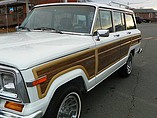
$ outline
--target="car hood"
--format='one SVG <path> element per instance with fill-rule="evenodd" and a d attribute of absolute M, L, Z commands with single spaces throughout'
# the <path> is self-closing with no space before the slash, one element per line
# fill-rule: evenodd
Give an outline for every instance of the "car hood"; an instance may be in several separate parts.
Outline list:
<path fill-rule="evenodd" d="M 12 66 L 19 69 L 20 70 L 27 69 L 52 60 L 66 55 L 71 54 L 84 49 L 91 48 L 94 44 L 93 40 L 92 42 L 92 37 L 88 36 L 75 35 L 63 34 L 47 32 L 17 32 L 15 33 L 1 34 L 0 39 L 0 64 L 4 64 L 7 65 Z"/>

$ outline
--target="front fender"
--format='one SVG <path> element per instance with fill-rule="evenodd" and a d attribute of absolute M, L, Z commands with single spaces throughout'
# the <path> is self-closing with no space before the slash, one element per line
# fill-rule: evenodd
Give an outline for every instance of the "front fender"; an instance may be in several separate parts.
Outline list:
<path fill-rule="evenodd" d="M 48 91 L 46 96 L 50 98 L 50 100 L 57 89 L 58 88 L 63 85 L 76 78 L 80 76 L 82 77 L 86 87 L 88 86 L 86 86 L 87 84 L 85 83 L 88 83 L 88 79 L 86 75 L 83 70 L 79 69 L 74 69 L 76 70 L 73 70 L 62 75 L 56 78 L 51 85 Z"/>
<path fill-rule="evenodd" d="M 53 96 L 58 88 L 71 81 L 78 78 L 78 77 L 82 77 L 85 87 L 87 90 L 91 88 L 95 83 L 95 79 L 94 78 L 90 80 L 88 80 L 88 78 L 85 73 L 82 69 L 77 69 L 70 71 L 62 75 L 55 79 L 49 88 L 48 92 L 47 93 L 47 94 L 44 99 L 46 98 L 47 102 L 47 108 Z M 46 110 L 45 108 L 45 110 L 44 113 Z"/>

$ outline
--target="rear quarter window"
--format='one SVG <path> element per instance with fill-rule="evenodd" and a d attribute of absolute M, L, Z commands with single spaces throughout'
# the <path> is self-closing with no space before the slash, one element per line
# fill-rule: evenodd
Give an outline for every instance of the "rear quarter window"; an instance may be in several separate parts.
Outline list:
<path fill-rule="evenodd" d="M 133 17 L 133 15 L 129 14 L 125 14 L 126 24 L 126 26 L 127 30 L 132 29 L 136 29 L 136 27 Z"/>

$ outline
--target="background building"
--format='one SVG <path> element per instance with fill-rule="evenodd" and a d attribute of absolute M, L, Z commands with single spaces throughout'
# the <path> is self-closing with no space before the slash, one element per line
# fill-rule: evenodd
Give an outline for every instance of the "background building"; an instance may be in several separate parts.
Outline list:
<path fill-rule="evenodd" d="M 133 11 L 135 12 L 135 16 L 138 17 L 142 18 L 143 19 L 147 19 L 152 21 L 153 22 L 157 22 L 157 10 L 151 9 L 134 9 Z"/>
<path fill-rule="evenodd" d="M 21 24 L 21 23 L 24 19 L 26 15 L 26 5 L 24 0 L 6 0 L 4 1 L 0 1 L 0 26 L 8 26 L 17 25 Z"/>

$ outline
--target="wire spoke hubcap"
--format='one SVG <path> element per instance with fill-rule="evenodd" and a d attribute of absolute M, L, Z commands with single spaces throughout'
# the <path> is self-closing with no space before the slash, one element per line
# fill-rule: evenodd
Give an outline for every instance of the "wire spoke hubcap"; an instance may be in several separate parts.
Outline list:
<path fill-rule="evenodd" d="M 57 118 L 77 118 L 79 116 L 81 107 L 81 103 L 79 95 L 76 93 L 72 93 L 68 94 L 64 99 L 63 102 L 62 102 L 58 112 Z"/>

